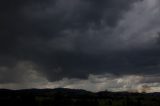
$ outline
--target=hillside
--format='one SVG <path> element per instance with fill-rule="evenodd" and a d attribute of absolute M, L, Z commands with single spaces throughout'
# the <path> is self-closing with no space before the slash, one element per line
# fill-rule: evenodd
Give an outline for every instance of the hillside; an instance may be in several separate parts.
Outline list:
<path fill-rule="evenodd" d="M 13 90 L 1 89 L 0 92 L 0 104 L 2 104 L 2 106 L 14 106 L 12 105 L 19 106 L 160 106 L 160 93 L 136 93 L 120 92 L 114 93 L 116 92 L 110 92 L 106 91 L 100 92 L 95 93 L 83 90 L 70 89 L 62 88 L 58 88 L 56 89 L 35 89 L 17 90 Z"/>

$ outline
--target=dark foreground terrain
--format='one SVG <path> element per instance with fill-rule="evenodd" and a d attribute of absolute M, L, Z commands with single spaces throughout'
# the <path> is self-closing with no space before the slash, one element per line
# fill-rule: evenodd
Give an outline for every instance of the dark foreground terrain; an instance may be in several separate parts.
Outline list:
<path fill-rule="evenodd" d="M 106 91 L 102 92 L 94 93 L 83 90 L 79 90 L 67 89 L 58 88 L 56 89 L 44 89 L 38 90 L 40 89 L 21 90 L 11 90 L 1 89 L 0 92 L 0 106 L 160 106 L 160 93 L 148 93 L 150 94 L 142 93 L 133 93 L 121 92 L 117 93 L 109 92 Z"/>

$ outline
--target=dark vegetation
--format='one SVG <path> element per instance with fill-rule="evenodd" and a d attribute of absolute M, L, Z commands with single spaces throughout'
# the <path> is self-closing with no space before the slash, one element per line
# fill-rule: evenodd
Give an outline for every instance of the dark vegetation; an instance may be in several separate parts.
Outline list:
<path fill-rule="evenodd" d="M 160 93 L 137 93 L 117 92 L 117 93 L 105 91 L 96 93 L 89 92 L 84 90 L 76 90 L 70 89 L 58 88 L 56 89 L 40 89 L 20 90 L 11 90 L 1 89 L 0 92 L 0 102 L 1 106 L 160 106 Z"/>

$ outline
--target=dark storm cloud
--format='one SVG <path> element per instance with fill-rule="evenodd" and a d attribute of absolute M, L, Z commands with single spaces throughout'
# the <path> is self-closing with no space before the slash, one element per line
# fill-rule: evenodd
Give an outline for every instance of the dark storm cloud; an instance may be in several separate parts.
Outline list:
<path fill-rule="evenodd" d="M 158 50 L 159 44 L 153 39 L 156 39 L 158 29 L 156 29 L 158 25 L 151 26 L 156 30 L 152 30 L 146 34 L 143 30 L 145 21 L 150 22 L 150 17 L 143 20 L 141 25 L 137 25 L 132 18 L 129 13 L 133 13 L 133 17 L 143 17 L 136 14 L 139 12 L 145 3 L 144 1 L 127 0 L 52 0 L 27 0 L 29 1 L 17 0 L 13 1 L 9 0 L 3 0 L 0 4 L 1 8 L 0 10 L 1 14 L 0 21 L 0 65 L 2 68 L 0 74 L 7 77 L 1 77 L 0 82 L 14 82 L 15 79 L 23 79 L 23 76 L 19 78 L 17 76 L 21 76 L 21 74 L 26 74 L 19 70 L 23 70 L 26 71 L 28 67 L 19 68 L 19 64 L 26 61 L 34 64 L 36 68 L 35 70 L 43 74 L 51 81 L 59 80 L 65 77 L 70 78 L 86 78 L 90 74 L 97 74 L 110 73 L 117 74 L 158 73 L 160 61 L 159 48 Z M 140 36 L 135 32 L 137 26 L 139 30 Z M 133 4 L 137 1 L 137 7 L 133 9 Z M 156 35 L 151 37 L 147 34 L 151 34 Z M 13 74 L 16 77 L 10 78 Z M 148 29 L 152 29 L 149 24 Z M 133 37 L 133 35 L 137 35 L 139 37 Z M 153 40 L 154 44 L 150 44 Z M 147 31 L 146 27 L 144 31 Z"/>

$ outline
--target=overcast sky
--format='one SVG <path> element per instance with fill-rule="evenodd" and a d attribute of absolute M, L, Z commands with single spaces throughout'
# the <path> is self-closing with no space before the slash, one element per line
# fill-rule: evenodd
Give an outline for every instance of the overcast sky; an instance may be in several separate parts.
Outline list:
<path fill-rule="evenodd" d="M 148 92 L 160 92 L 160 0 L 1 0 L 0 3 L 0 77 L 0 88 L 16 89 L 33 88 L 50 88 L 61 87 L 83 89 L 94 91 L 108 90 L 115 91 L 140 91 L 147 87 Z"/>

